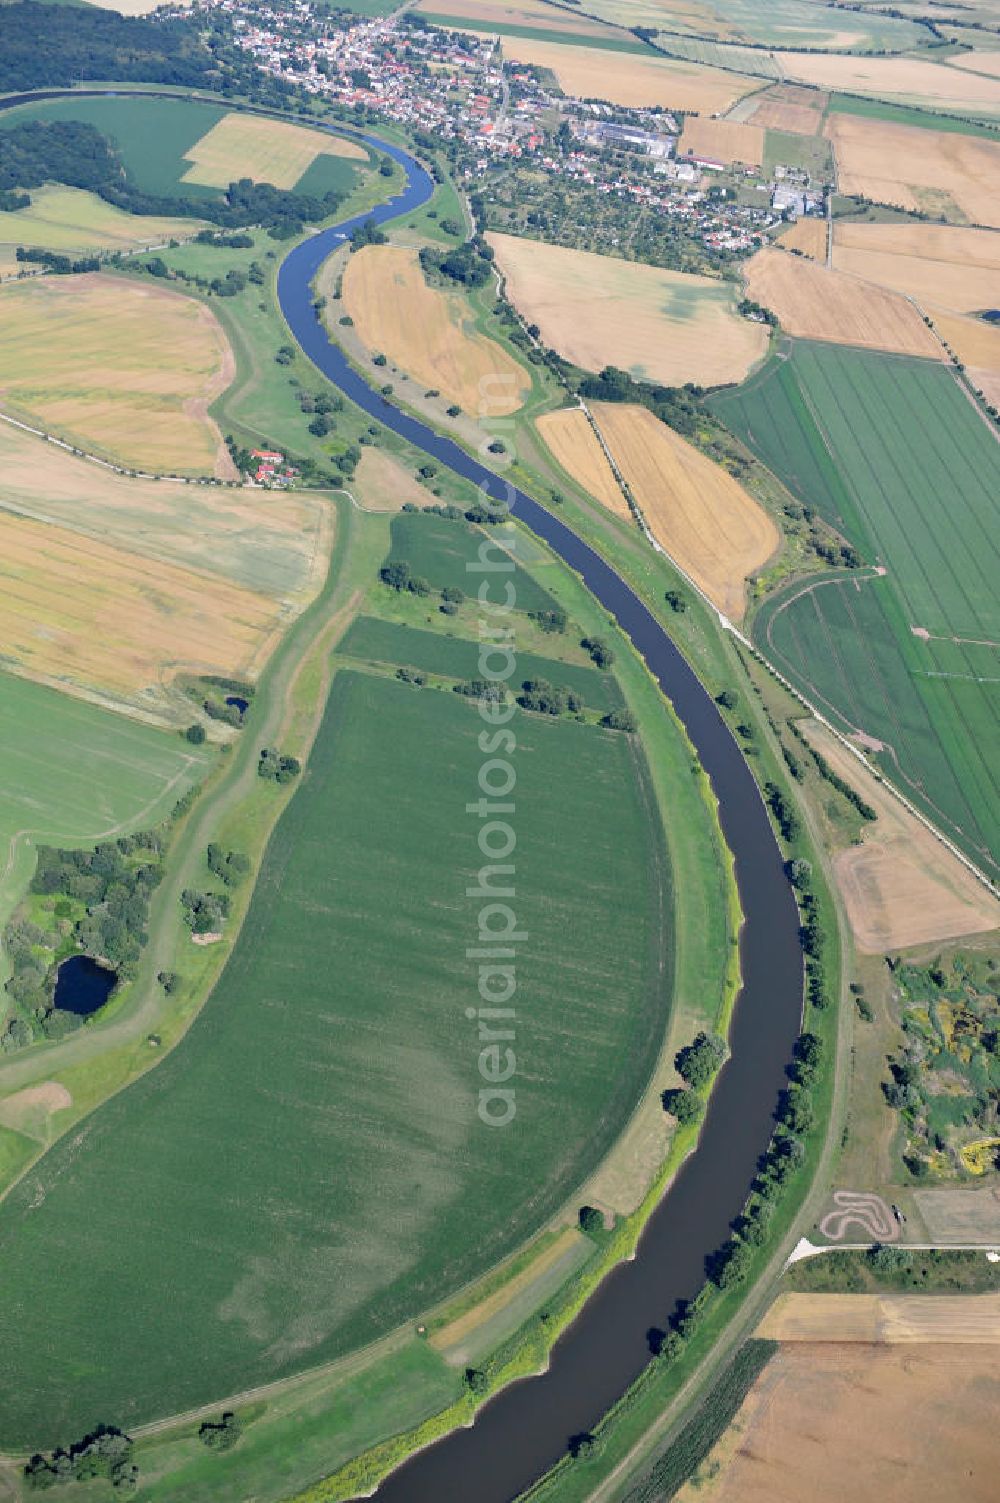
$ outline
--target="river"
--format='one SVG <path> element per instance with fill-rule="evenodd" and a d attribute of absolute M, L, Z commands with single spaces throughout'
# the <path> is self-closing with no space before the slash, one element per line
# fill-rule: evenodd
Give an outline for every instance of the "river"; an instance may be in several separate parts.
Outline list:
<path fill-rule="evenodd" d="M 647 1225 L 634 1260 L 615 1269 L 554 1348 L 547 1373 L 508 1387 L 481 1411 L 475 1424 L 424 1450 L 385 1481 L 375 1496 L 383 1503 L 510 1502 L 563 1454 L 570 1436 L 590 1429 L 649 1361 L 648 1330 L 665 1324 L 677 1300 L 693 1297 L 703 1282 L 705 1257 L 725 1240 L 770 1138 L 776 1101 L 801 1023 L 803 966 L 798 913 L 762 799 L 748 766 L 712 699 L 657 620 L 612 567 L 560 519 L 518 489 L 508 494 L 515 514 L 563 558 L 628 634 L 669 698 L 697 751 L 719 801 L 721 827 L 732 852 L 745 920 L 740 943 L 743 983 L 734 1013 L 730 1056 L 716 1084 L 699 1143 Z M 302 350 L 341 391 L 383 425 L 495 497 L 507 492 L 504 483 L 455 443 L 388 402 L 362 378 L 328 337 L 312 305 L 311 281 L 326 258 L 367 214 L 321 231 L 292 250 L 279 269 L 278 294 L 283 313 Z M 434 190 L 432 178 L 407 152 L 366 134 L 365 143 L 392 156 L 407 172 L 407 188 L 371 215 L 379 224 L 420 207 Z"/>
<path fill-rule="evenodd" d="M 554 1348 L 546 1373 L 510 1386 L 487 1404 L 471 1428 L 456 1432 L 414 1457 L 383 1483 L 376 1495 L 381 1503 L 509 1503 L 563 1454 L 570 1436 L 590 1429 L 649 1361 L 648 1330 L 665 1324 L 677 1301 L 694 1295 L 703 1282 L 705 1258 L 725 1240 L 770 1138 L 775 1104 L 801 1023 L 803 965 L 796 906 L 766 811 L 750 769 L 712 699 L 655 617 L 611 566 L 565 523 L 519 489 L 508 493 L 502 481 L 453 442 L 391 404 L 361 378 L 329 339 L 312 305 L 311 282 L 323 261 L 364 218 L 384 222 L 421 207 L 434 191 L 433 179 L 411 155 L 373 135 L 354 132 L 369 145 L 391 156 L 406 171 L 406 189 L 373 211 L 325 229 L 293 248 L 279 268 L 278 295 L 283 313 L 300 347 L 334 385 L 380 423 L 492 495 L 509 494 L 515 514 L 571 566 L 630 637 L 676 710 L 713 785 L 724 835 L 732 852 L 745 921 L 739 940 L 743 980 L 730 1033 L 731 1054 L 716 1082 L 697 1149 L 687 1160 L 646 1227 L 634 1259 L 612 1272 Z M 51 90 L 9 98 L 0 107 L 65 96 L 71 91 Z"/>

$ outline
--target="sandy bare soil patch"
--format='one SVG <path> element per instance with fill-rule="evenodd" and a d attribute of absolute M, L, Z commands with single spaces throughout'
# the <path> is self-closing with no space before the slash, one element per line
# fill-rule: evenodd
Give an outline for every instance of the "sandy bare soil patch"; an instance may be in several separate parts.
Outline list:
<path fill-rule="evenodd" d="M 763 327 L 737 315 L 735 288 L 706 277 L 670 271 L 515 236 L 490 233 L 487 238 L 495 250 L 511 299 L 530 322 L 537 323 L 547 344 L 583 367 L 597 372 L 610 362 L 639 376 L 673 385 L 692 381 L 706 386 L 741 381 L 767 350 L 767 335 Z"/>
<path fill-rule="evenodd" d="M 743 124 L 700 117 L 688 116 L 685 121 L 679 145 L 679 153 L 709 158 L 727 163 L 739 162 L 745 165 L 760 167 L 763 159 L 766 132 L 759 123 Z"/>
<path fill-rule="evenodd" d="M 0 516 L 0 633 L 4 665 L 35 679 L 72 689 L 97 691 L 163 716 L 165 682 L 180 670 L 255 677 L 278 639 L 283 613 L 279 602 L 224 580 L 145 558 L 63 528 L 2 512 Z"/>
<path fill-rule="evenodd" d="M 235 367 L 228 340 L 213 313 L 201 303 L 182 294 L 98 273 L 64 278 L 36 278 L 0 289 L 0 404 L 13 414 L 125 465 L 190 474 L 213 474 L 223 460 L 231 473 L 231 463 L 216 424 L 207 416 L 206 406 L 231 379 Z"/>
<path fill-rule="evenodd" d="M 812 216 L 798 219 L 786 230 L 781 233 L 778 241 L 786 250 L 797 250 L 816 261 L 825 263 L 827 254 L 828 229 L 826 219 Z"/>
<path fill-rule="evenodd" d="M 877 811 L 878 820 L 865 826 L 861 844 L 842 851 L 834 858 L 834 871 L 858 948 L 870 954 L 991 930 L 1000 924 L 1000 904 L 963 864 L 856 759 L 826 727 L 815 721 L 801 722 L 803 733 L 834 769 Z"/>
<path fill-rule="evenodd" d="M 951 1188 L 946 1186 L 915 1190 L 914 1198 L 931 1240 L 943 1243 L 977 1243 L 1000 1246 L 1000 1191 L 990 1185 L 973 1188 Z"/>
<path fill-rule="evenodd" d="M 885 224 L 837 223 L 834 230 L 834 267 L 912 296 L 923 307 L 934 305 L 964 313 L 1000 305 L 1000 235 L 982 229 L 924 224 Z M 783 235 L 782 244 L 791 243 Z"/>
<path fill-rule="evenodd" d="M 0 1124 L 19 1132 L 47 1141 L 50 1118 L 57 1112 L 71 1106 L 73 1098 L 65 1086 L 55 1081 L 48 1081 L 21 1090 L 0 1101 Z"/>
<path fill-rule="evenodd" d="M 537 0 L 513 0 L 513 4 L 501 0 L 421 0 L 415 8 L 419 12 L 455 18 L 456 29 L 477 29 L 488 32 L 492 26 L 504 25 L 567 33 L 569 37 L 580 35 L 609 37 L 615 34 L 604 26 Z"/>
<path fill-rule="evenodd" d="M 813 84 L 824 89 L 860 94 L 892 102 L 922 104 L 964 114 L 974 111 L 987 115 L 1000 114 L 1000 79 L 959 72 L 922 59 L 907 57 L 875 57 L 776 52 L 775 57 L 787 78 Z M 838 116 L 831 117 L 837 120 L 853 118 L 864 124 L 872 123 L 860 117 Z"/>
<path fill-rule="evenodd" d="M 744 267 L 749 296 L 776 313 L 785 332 L 796 336 L 932 358 L 943 358 L 942 348 L 915 308 L 901 295 L 770 246 L 758 252 Z"/>
<path fill-rule="evenodd" d="M 537 420 L 536 425 L 544 441 L 560 465 L 592 496 L 617 515 L 629 520 L 632 514 L 603 450 L 585 413 L 580 408 L 574 407 L 547 414 Z"/>
<path fill-rule="evenodd" d="M 331 155 L 367 162 L 367 153 L 353 141 L 305 127 L 234 112 L 223 117 L 187 151 L 184 159 L 193 163 L 181 180 L 221 188 L 246 177 L 284 189 L 292 189 L 318 155 Z"/>
<path fill-rule="evenodd" d="M 755 86 L 757 81 L 691 62 L 650 57 L 596 48 L 505 36 L 502 40 L 505 57 L 553 71 L 564 93 L 581 98 L 598 98 L 630 107 L 660 106 L 707 115 L 723 112 Z"/>
<path fill-rule="evenodd" d="M 971 223 L 1000 228 L 1000 142 L 953 132 L 942 132 L 845 115 L 830 115 L 824 131 L 834 145 L 840 192 L 910 209 L 933 210 L 935 205 L 952 220 L 963 215 Z"/>
<path fill-rule="evenodd" d="M 249 489 L 206 489 L 181 482 L 140 480 L 118 475 L 5 423 L 0 423 L 0 508 L 40 522 L 52 522 L 137 553 L 224 577 L 280 599 L 285 606 L 302 605 L 316 596 L 325 576 L 332 538 L 332 508 L 317 496 L 304 491 L 288 493 L 277 502 L 273 496 Z"/>
<path fill-rule="evenodd" d="M 817 1503 L 956 1503 L 994 1503 L 998 1453 L 995 1417 L 1000 1395 L 1000 1353 L 996 1347 L 941 1343 L 891 1346 L 831 1342 L 786 1344 L 767 1366 L 712 1456 L 699 1468 L 698 1479 L 711 1477 L 715 1456 L 724 1468 L 715 1480 L 690 1483 L 676 1496 L 685 1503 Z"/>
<path fill-rule="evenodd" d="M 599 402 L 592 407 L 597 423 L 653 534 L 664 549 L 730 619 L 739 621 L 745 609 L 745 579 L 761 568 L 780 546 L 781 534 L 771 517 L 726 471 L 706 457 L 642 406 Z"/>
<path fill-rule="evenodd" d="M 891 1345 L 909 1343 L 1000 1344 L 1000 1295 L 821 1294 L 788 1292 L 780 1295 L 765 1316 L 755 1335 L 781 1342 L 873 1342 Z"/>
<path fill-rule="evenodd" d="M 371 446 L 363 449 L 351 488 L 363 509 L 381 512 L 398 512 L 404 504 L 411 503 L 422 507 L 428 505 L 434 499 L 415 477 L 395 456 L 384 450 Z"/>
<path fill-rule="evenodd" d="M 531 387 L 529 374 L 506 350 L 475 328 L 469 305 L 461 295 L 427 285 L 416 250 L 406 247 L 385 245 L 366 247 L 349 258 L 343 279 L 342 298 L 359 338 L 371 352 L 381 353 L 428 388 L 436 388 L 474 417 L 487 406 L 491 416 L 506 416 L 518 410 Z"/>

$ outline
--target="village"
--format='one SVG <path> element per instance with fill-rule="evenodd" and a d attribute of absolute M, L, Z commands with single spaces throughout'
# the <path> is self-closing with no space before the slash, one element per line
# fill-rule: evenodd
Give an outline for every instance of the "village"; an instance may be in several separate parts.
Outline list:
<path fill-rule="evenodd" d="M 488 205 L 496 185 L 506 180 L 508 200 L 539 197 L 534 189 L 524 193 L 524 173 L 641 208 L 644 213 L 673 221 L 711 253 L 727 259 L 752 254 L 790 219 L 824 212 L 824 187 L 793 166 L 775 165 L 765 178 L 761 164 L 737 164 L 682 149 L 683 115 L 661 109 L 635 110 L 567 97 L 544 70 L 504 60 L 501 38 L 445 30 L 412 11 L 372 20 L 329 11 L 315 0 L 293 0 L 285 7 L 234 0 L 204 0 L 203 8 L 226 16 L 235 42 L 266 71 L 323 100 L 344 113 L 391 121 L 445 149 L 459 185 Z M 532 225 L 517 225 L 509 214 L 505 226 L 532 233 Z"/>

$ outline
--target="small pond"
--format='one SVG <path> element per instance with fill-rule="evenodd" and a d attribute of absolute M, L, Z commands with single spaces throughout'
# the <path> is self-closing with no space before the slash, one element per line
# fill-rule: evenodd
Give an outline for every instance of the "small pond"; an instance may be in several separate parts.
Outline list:
<path fill-rule="evenodd" d="M 241 715 L 245 715 L 249 705 L 249 701 L 243 697 L 235 696 L 228 696 L 225 701 L 226 705 L 237 709 Z"/>
<path fill-rule="evenodd" d="M 80 1017 L 90 1016 L 105 1004 L 119 979 L 114 971 L 98 964 L 89 956 L 75 955 L 63 962 L 58 968 L 53 1002 L 55 1007 Z"/>

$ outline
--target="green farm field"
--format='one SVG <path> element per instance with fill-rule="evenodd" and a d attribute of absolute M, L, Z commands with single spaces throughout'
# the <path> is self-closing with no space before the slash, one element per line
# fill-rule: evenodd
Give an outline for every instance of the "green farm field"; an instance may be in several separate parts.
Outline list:
<path fill-rule="evenodd" d="M 427 673 L 457 680 L 468 680 L 478 676 L 479 645 L 474 641 L 419 629 L 365 615 L 356 621 L 342 640 L 339 651 L 346 657 L 416 668 Z M 617 681 L 610 673 L 518 650 L 516 656 L 516 671 L 510 683 L 515 690 L 524 680 L 546 678 L 557 688 L 576 692 L 589 708 L 608 711 L 624 703 Z"/>
<path fill-rule="evenodd" d="M 91 124 L 114 141 L 128 172 L 138 187 L 152 194 L 193 197 L 218 195 L 215 189 L 180 180 L 191 165 L 183 159 L 186 152 L 227 113 L 227 106 L 194 102 L 183 99 L 141 98 L 120 94 L 116 96 L 53 100 L 5 111 L 0 118 L 0 130 L 31 120 L 76 120 Z"/>
<path fill-rule="evenodd" d="M 644 1087 L 660 1046 L 670 998 L 670 960 L 664 952 L 669 876 L 639 745 L 623 734 L 517 713 L 517 915 L 530 940 L 518 965 L 517 1117 L 502 1134 L 483 1126 L 476 1113 L 479 1041 L 464 1011 L 478 996 L 465 947 L 476 943 L 478 906 L 464 895 L 483 861 L 465 804 L 477 789 L 479 714 L 459 696 L 341 670 L 303 782 L 273 836 L 238 946 L 202 1015 L 164 1063 L 89 1118 L 82 1137 L 58 1143 L 0 1207 L 0 1252 L 8 1275 L 0 1302 L 0 1343 L 23 1379 L 0 1398 L 0 1441 L 7 1445 L 49 1444 L 110 1414 L 130 1425 L 308 1368 L 370 1341 L 496 1263 L 549 1217 L 607 1152 Z M 56 1248 L 62 1271 L 57 1289 L 46 1272 Z"/>
<path fill-rule="evenodd" d="M 832 182 L 834 178 L 833 158 L 830 143 L 822 136 L 813 136 L 768 129 L 765 135 L 765 145 L 763 170 L 766 177 L 771 177 L 777 164 L 800 168 L 808 173 L 814 182 Z"/>
<path fill-rule="evenodd" d="M 162 820 L 185 791 L 201 777 L 211 762 L 211 752 L 189 745 L 177 736 L 124 718 L 99 707 L 11 675 L 0 673 L 0 753 L 5 771 L 0 799 L 0 923 L 20 898 L 33 870 L 35 842 L 80 846 Z"/>
<path fill-rule="evenodd" d="M 228 106 L 176 98 L 143 98 L 120 94 L 112 96 L 47 101 L 10 110 L 0 117 L 0 130 L 31 120 L 79 120 L 93 125 L 116 144 L 131 180 L 149 194 L 190 197 L 218 197 L 219 189 L 185 177 L 193 165 L 185 155 L 230 112 Z M 296 191 L 319 195 L 333 190 L 349 194 L 358 184 L 357 164 L 322 153 L 308 166 L 294 186 Z"/>
<path fill-rule="evenodd" d="M 487 547 L 486 558 L 497 558 L 496 550 L 489 544 L 499 545 L 495 534 L 462 521 L 455 521 L 423 513 L 404 513 L 392 519 L 389 561 L 409 561 L 415 574 L 424 577 L 435 589 L 454 584 L 469 594 L 475 594 L 482 579 L 490 577 L 481 573 L 467 573 L 467 566 L 478 561 L 481 547 Z M 551 610 L 556 602 L 519 564 L 512 573 L 505 574 L 516 593 L 516 609 L 526 611 Z"/>
<path fill-rule="evenodd" d="M 1000 723 L 1000 615 L 995 588 L 1000 552 L 994 506 L 1000 483 L 1000 452 L 995 435 L 949 369 L 929 362 L 797 341 L 738 391 L 713 399 L 713 410 L 768 464 L 803 503 L 814 507 L 850 540 L 873 569 L 788 586 L 764 605 L 754 622 L 754 638 L 784 672 L 843 728 L 883 743 L 877 757 L 884 770 L 975 860 L 995 874 L 1000 867 L 1000 781 L 993 752 Z"/>

